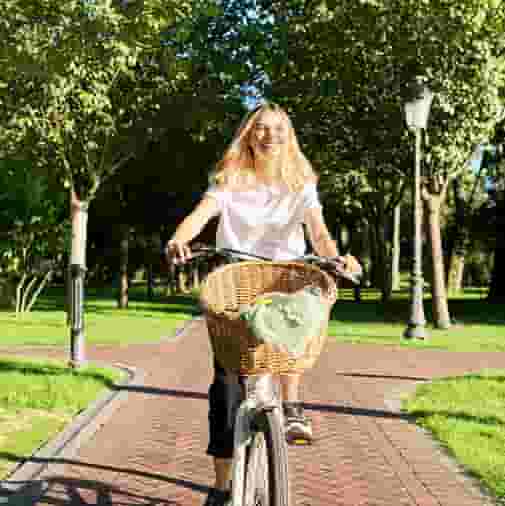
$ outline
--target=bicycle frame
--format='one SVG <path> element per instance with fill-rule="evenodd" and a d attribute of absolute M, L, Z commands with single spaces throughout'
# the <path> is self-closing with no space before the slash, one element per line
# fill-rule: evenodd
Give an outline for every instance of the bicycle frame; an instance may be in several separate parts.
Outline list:
<path fill-rule="evenodd" d="M 248 506 L 244 504 L 245 493 L 246 453 L 247 447 L 251 442 L 252 436 L 254 431 L 252 425 L 254 418 L 258 413 L 264 410 L 274 411 L 280 419 L 282 424 L 282 413 L 279 388 L 279 382 L 273 379 L 272 374 L 261 374 L 263 375 L 249 376 L 244 378 L 245 382 L 245 398 L 238 408 L 235 420 L 234 443 L 234 452 L 232 472 L 232 506 Z"/>

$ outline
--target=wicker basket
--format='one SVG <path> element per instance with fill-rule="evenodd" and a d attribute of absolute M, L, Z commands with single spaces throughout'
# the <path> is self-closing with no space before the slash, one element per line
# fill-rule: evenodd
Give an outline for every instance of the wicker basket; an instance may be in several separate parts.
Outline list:
<path fill-rule="evenodd" d="M 258 295 L 273 292 L 293 293 L 307 286 L 316 286 L 322 289 L 322 294 L 328 305 L 328 317 L 332 306 L 336 299 L 336 286 L 332 278 L 317 267 L 301 263 L 289 262 L 242 262 L 222 267 L 209 274 L 202 286 L 200 300 L 206 319 L 211 343 L 215 357 L 221 366 L 242 375 L 249 375 L 265 373 L 298 373 L 313 366 L 325 343 L 328 318 L 318 336 L 307 336 L 304 355 L 296 358 L 278 350 L 266 343 L 259 342 L 248 328 L 247 322 L 241 319 L 239 311 L 242 306 L 252 303 Z"/>

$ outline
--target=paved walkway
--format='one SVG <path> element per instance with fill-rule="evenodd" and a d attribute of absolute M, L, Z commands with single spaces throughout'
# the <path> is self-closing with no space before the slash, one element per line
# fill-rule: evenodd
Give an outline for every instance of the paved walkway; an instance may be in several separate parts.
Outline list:
<path fill-rule="evenodd" d="M 399 398 L 402 392 L 410 391 L 420 382 L 436 377 L 505 366 L 505 353 L 453 353 L 440 351 L 408 349 L 390 346 L 328 344 L 316 367 L 305 376 L 304 395 L 318 441 L 311 447 L 290 448 L 290 467 L 294 506 L 381 506 L 481 506 L 489 503 L 475 484 L 419 429 L 399 412 Z M 118 347 L 99 347 L 89 350 L 90 359 L 127 364 L 145 372 L 143 382 L 129 387 L 128 398 L 73 459 L 54 466 L 43 478 L 49 486 L 38 506 L 96 506 L 196 506 L 202 503 L 212 481 L 211 459 L 204 454 L 207 441 L 207 390 L 211 375 L 209 348 L 204 321 L 194 320 L 175 342 Z"/>

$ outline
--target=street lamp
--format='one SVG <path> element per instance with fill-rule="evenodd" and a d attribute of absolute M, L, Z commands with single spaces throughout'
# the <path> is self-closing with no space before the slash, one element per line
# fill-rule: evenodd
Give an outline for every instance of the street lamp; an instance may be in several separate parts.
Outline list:
<path fill-rule="evenodd" d="M 411 300 L 410 317 L 407 328 L 404 333 L 404 337 L 422 339 L 426 338 L 425 326 L 426 322 L 424 314 L 423 297 L 422 250 L 422 213 L 421 190 L 421 130 L 425 129 L 427 125 L 433 94 L 420 78 L 409 88 L 413 93 L 411 99 L 405 103 L 405 113 L 407 126 L 415 132 L 415 157 L 413 203 L 414 210 L 413 217 L 414 232 L 413 257 L 411 276 Z"/>

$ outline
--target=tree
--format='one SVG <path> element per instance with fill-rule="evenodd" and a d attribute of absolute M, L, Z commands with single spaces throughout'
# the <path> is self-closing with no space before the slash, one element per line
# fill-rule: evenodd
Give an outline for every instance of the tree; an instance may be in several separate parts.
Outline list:
<path fill-rule="evenodd" d="M 505 302 L 505 268 L 504 263 L 500 261 L 505 253 L 505 237 L 503 233 L 505 222 L 505 159 L 504 152 L 505 130 L 505 122 L 501 121 L 496 129 L 495 134 L 492 140 L 496 148 L 492 161 L 484 159 L 491 170 L 493 188 L 491 192 L 492 197 L 490 202 L 491 212 L 491 218 L 494 223 L 495 234 L 494 241 L 494 262 L 491 279 L 490 287 L 487 300 L 492 303 L 501 303 Z M 491 151 L 486 151 L 487 157 L 491 156 Z"/>
<path fill-rule="evenodd" d="M 412 164 L 412 142 L 408 142 L 402 114 L 402 97 L 406 85 L 418 75 L 425 76 L 436 96 L 429 126 L 429 142 L 425 159 L 424 196 L 433 263 L 432 288 L 435 326 L 446 327 L 450 324 L 445 288 L 440 228 L 440 213 L 450 182 L 465 165 L 476 146 L 492 132 L 500 102 L 498 94 L 504 74 L 502 61 L 504 17 L 503 3 L 499 1 L 479 1 L 419 2 L 412 0 L 384 0 L 371 2 L 311 2 L 303 8 L 291 9 L 277 2 L 278 20 L 287 20 L 282 28 L 278 22 L 279 40 L 283 29 L 289 42 L 284 62 L 271 67 L 273 87 L 281 97 L 284 89 L 291 96 L 285 100 L 291 107 L 306 111 L 314 120 L 307 126 L 317 144 L 334 152 L 332 165 L 326 169 L 331 173 L 336 168 L 358 171 L 367 184 L 359 187 L 368 189 L 367 214 L 375 229 L 384 265 L 389 264 L 385 225 L 401 195 L 402 183 Z M 334 82 L 334 93 L 328 98 L 317 90 L 320 82 Z M 334 177 L 340 179 L 344 171 L 340 170 Z"/>
<path fill-rule="evenodd" d="M 90 217 L 94 233 L 107 237 L 110 250 L 110 257 L 114 263 L 114 271 L 118 272 L 118 288 L 117 293 L 118 307 L 124 309 L 128 306 L 128 289 L 134 261 L 129 253 L 132 244 L 142 236 L 148 242 L 150 237 L 159 236 L 162 229 L 173 224 L 174 218 L 178 220 L 182 219 L 182 213 L 189 211 L 189 203 L 179 201 L 178 206 L 183 205 L 184 209 L 176 213 L 175 204 L 169 197 L 177 192 L 189 195 L 203 191 L 208 180 L 204 148 L 192 139 L 189 132 L 172 126 L 160 142 L 151 144 L 149 152 L 139 160 L 133 159 L 128 162 L 99 188 Z M 153 262 L 152 247 L 144 253 L 146 269 L 150 269 Z M 184 172 L 184 178 L 174 177 Z M 160 252 L 160 243 L 156 248 Z M 178 150 L 172 149 L 175 144 Z M 161 261 L 158 254 L 157 262 Z"/>
<path fill-rule="evenodd" d="M 465 265 L 465 258 L 471 246 L 471 240 L 472 228 L 478 211 L 488 198 L 485 188 L 486 182 L 486 167 L 481 163 L 477 171 L 471 163 L 452 180 L 452 198 L 449 198 L 449 203 L 453 203 L 452 208 L 452 220 L 448 230 L 447 242 L 449 243 L 447 259 L 447 280 L 449 293 L 458 293 L 462 291 Z"/>
<path fill-rule="evenodd" d="M 4 72 L 0 78 L 0 111 L 2 115 L 0 131 L 4 140 L 3 150 L 17 155 L 21 152 L 32 161 L 37 169 L 71 192 L 72 240 L 71 264 L 76 278 L 84 276 L 85 260 L 87 209 L 101 183 L 135 155 L 164 129 L 159 116 L 160 100 L 177 90 L 178 83 L 185 79 L 184 68 L 180 68 L 170 47 L 164 43 L 167 31 L 190 12 L 191 2 L 151 0 L 124 2 L 97 0 L 81 0 L 62 3 L 56 0 L 43 1 L 5 0 L 8 4 L 0 23 L 0 31 L 5 41 L 0 56 Z M 84 357 L 82 319 L 78 317 L 72 331 L 72 361 L 78 364 Z M 82 310 L 82 296 L 78 296 L 79 304 Z"/>
<path fill-rule="evenodd" d="M 60 193 L 55 193 L 49 183 L 47 177 L 32 174 L 30 164 L 24 161 L 14 160 L 3 161 L 0 166 L 0 275 L 9 283 L 15 285 L 15 310 L 17 316 L 30 311 L 42 291 L 50 279 L 56 267 L 61 265 L 65 243 L 68 238 L 68 219 L 64 219 L 64 196 Z"/>
<path fill-rule="evenodd" d="M 206 51 L 191 54 L 211 55 L 208 69 L 215 70 L 214 63 L 224 61 L 221 49 L 228 47 L 236 68 L 243 69 L 252 57 L 247 42 L 262 40 L 264 49 L 254 61 L 255 75 L 250 79 L 268 95 L 283 103 L 294 118 L 303 142 L 316 164 L 324 165 L 324 177 L 339 190 L 342 176 L 353 170 L 362 183 L 357 186 L 377 243 L 377 258 L 383 274 L 383 297 L 387 299 L 392 249 L 389 230 L 393 211 L 403 195 L 413 163 L 413 148 L 403 121 L 402 101 L 406 85 L 419 75 L 425 76 L 437 97 L 433 107 L 425 168 L 424 189 L 433 266 L 432 289 L 436 327 L 447 327 L 450 321 L 445 290 L 440 222 L 440 215 L 450 181 L 462 170 L 475 146 L 490 134 L 496 120 L 496 111 L 500 104 L 498 93 L 504 74 L 500 58 L 503 52 L 504 9 L 501 1 L 424 2 L 421 8 L 415 0 L 392 0 L 356 2 L 308 2 L 291 0 L 282 2 L 258 1 L 254 17 L 244 15 L 245 2 L 223 2 L 225 14 L 236 21 L 232 27 L 222 23 L 218 36 Z M 225 72 L 223 78 L 234 80 L 234 72 Z"/>
<path fill-rule="evenodd" d="M 390 39 L 395 35 L 390 26 L 394 21 L 377 2 L 369 3 L 344 2 L 337 6 L 288 10 L 287 57 L 284 63 L 273 67 L 272 94 L 282 100 L 295 113 L 295 120 L 300 126 L 301 136 L 311 158 L 320 171 L 322 183 L 337 206 L 343 210 L 353 202 L 359 201 L 362 215 L 374 236 L 373 275 L 375 284 L 382 288 L 383 300 L 387 299 L 391 292 L 392 238 L 391 227 L 393 212 L 403 195 L 407 182 L 405 175 L 411 164 L 412 150 L 402 142 L 406 139 L 402 109 L 402 87 L 408 71 L 400 60 Z"/>

